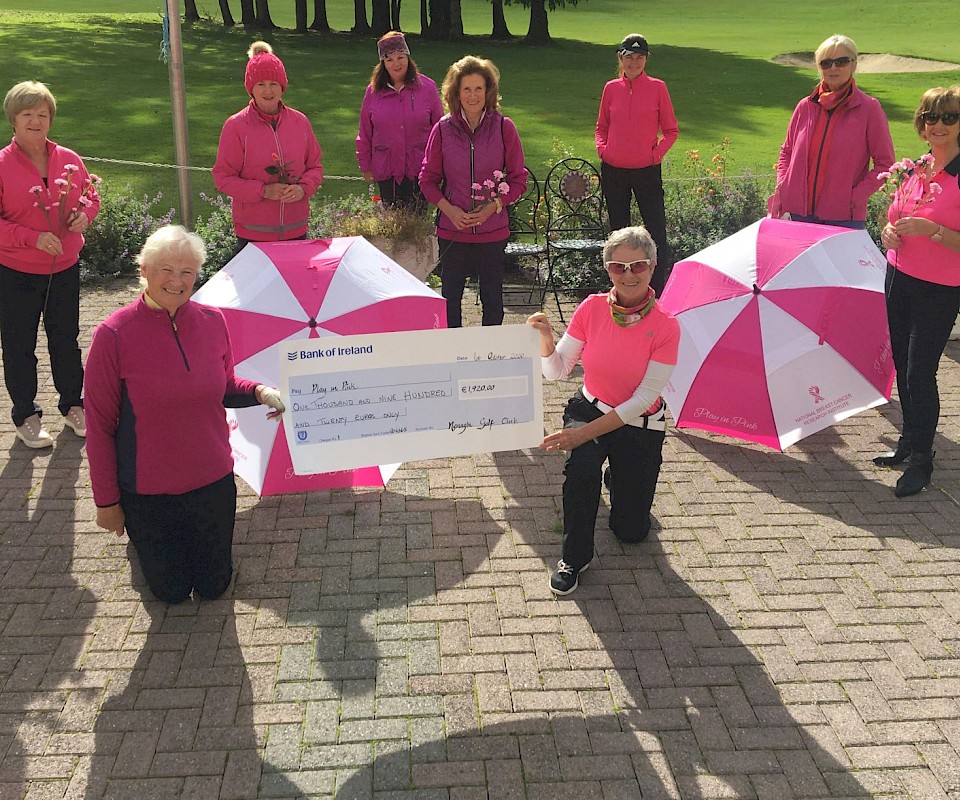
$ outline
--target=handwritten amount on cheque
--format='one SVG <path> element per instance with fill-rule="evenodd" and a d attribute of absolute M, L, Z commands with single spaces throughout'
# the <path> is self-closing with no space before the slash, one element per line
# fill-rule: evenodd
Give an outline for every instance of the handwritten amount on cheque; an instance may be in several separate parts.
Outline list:
<path fill-rule="evenodd" d="M 332 385 L 312 383 L 308 390 L 291 387 L 292 411 L 300 417 L 294 421 L 294 430 L 314 427 L 362 425 L 372 423 L 378 429 L 367 432 L 358 431 L 359 437 L 389 435 L 408 432 L 408 428 L 399 424 L 401 419 L 408 416 L 407 404 L 452 398 L 457 391 L 452 384 L 452 377 L 419 385 L 389 386 L 360 386 L 348 380 Z M 461 434 L 469 428 L 488 429 L 497 424 L 504 425 L 518 424 L 517 417 L 507 416 L 496 419 L 481 415 L 477 420 L 449 420 L 446 425 L 446 430 Z M 497 389 L 496 380 L 460 381 L 459 392 L 463 399 L 481 398 L 486 394 L 492 396 Z M 385 421 L 393 424 L 385 429 L 379 428 L 377 424 Z M 416 430 L 431 430 L 433 425 L 421 425 Z M 308 412 L 334 412 L 314 415 Z M 309 415 L 309 420 L 300 416 L 305 412 Z"/>

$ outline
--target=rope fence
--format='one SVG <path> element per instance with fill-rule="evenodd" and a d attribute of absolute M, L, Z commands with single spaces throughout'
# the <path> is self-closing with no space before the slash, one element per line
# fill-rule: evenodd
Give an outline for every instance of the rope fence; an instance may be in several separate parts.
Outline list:
<path fill-rule="evenodd" d="M 188 166 L 151 162 L 129 160 L 90 156 L 82 156 L 83 162 L 92 162 L 113 164 L 129 166 L 192 171 L 210 173 L 212 167 Z M 729 181 L 752 180 L 762 180 L 775 178 L 775 173 L 752 173 L 724 176 L 723 180 Z M 324 181 L 357 181 L 366 183 L 365 179 L 361 176 L 324 175 Z M 707 179 L 708 176 L 695 177 L 663 178 L 663 183 L 692 183 Z"/>

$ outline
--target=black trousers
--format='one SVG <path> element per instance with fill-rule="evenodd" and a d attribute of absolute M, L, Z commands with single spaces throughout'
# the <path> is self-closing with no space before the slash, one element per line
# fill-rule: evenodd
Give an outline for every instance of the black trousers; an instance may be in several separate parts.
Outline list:
<path fill-rule="evenodd" d="M 214 599 L 226 592 L 232 577 L 232 546 L 236 512 L 237 491 L 234 476 L 229 474 L 220 480 L 183 494 L 173 495 L 142 495 L 121 490 L 121 506 L 125 515 L 127 533 L 136 550 L 145 579 L 151 591 L 157 599 L 171 604 L 185 601 L 193 591 L 200 598 Z"/>
<path fill-rule="evenodd" d="M 614 167 L 604 162 L 601 166 L 601 185 L 610 221 L 611 232 L 631 225 L 631 215 L 630 211 L 631 195 L 635 198 L 643 223 L 657 246 L 657 266 L 650 283 L 659 296 L 662 292 L 671 264 L 671 255 L 666 233 L 665 209 L 661 165 L 657 164 L 645 168 L 629 169 Z"/>
<path fill-rule="evenodd" d="M 79 265 L 75 264 L 66 270 L 49 275 L 29 274 L 0 265 L 0 344 L 2 348 L 5 384 L 12 400 L 12 418 L 15 426 L 21 426 L 26 419 L 34 414 L 42 415 L 42 409 L 35 401 L 38 388 L 36 349 L 40 319 L 43 318 L 54 384 L 59 394 L 58 408 L 64 416 L 72 406 L 82 406 L 83 369 L 79 344 Z"/>
<path fill-rule="evenodd" d="M 418 179 L 406 177 L 401 181 L 396 181 L 392 178 L 377 182 L 382 203 L 387 206 L 402 205 L 422 211 L 426 211 L 426 201 L 420 190 Z"/>
<path fill-rule="evenodd" d="M 483 326 L 501 325 L 504 316 L 503 295 L 504 252 L 507 240 L 485 243 L 466 243 L 440 239 L 439 247 L 439 262 L 441 269 L 441 294 L 446 299 L 447 311 L 447 328 L 462 327 L 462 298 L 467 276 L 474 273 L 478 276 Z"/>
<path fill-rule="evenodd" d="M 625 425 L 569 451 L 564 471 L 562 560 L 579 570 L 591 561 L 594 555 L 594 536 L 601 491 L 603 463 L 609 459 L 611 484 L 610 488 L 611 506 L 609 527 L 621 542 L 637 543 L 647 536 L 651 527 L 650 515 L 662 461 L 662 448 L 666 432 Z M 564 414 L 564 427 L 575 427 L 601 417 L 602 413 L 578 392 L 568 401 Z"/>
<path fill-rule="evenodd" d="M 896 378 L 903 416 L 902 438 L 914 452 L 925 453 L 931 451 L 940 413 L 940 403 L 937 379 L 939 362 L 960 309 L 960 287 L 952 287 L 921 280 L 897 271 L 888 264 L 887 279 L 887 308 L 893 358 L 897 373 Z"/>

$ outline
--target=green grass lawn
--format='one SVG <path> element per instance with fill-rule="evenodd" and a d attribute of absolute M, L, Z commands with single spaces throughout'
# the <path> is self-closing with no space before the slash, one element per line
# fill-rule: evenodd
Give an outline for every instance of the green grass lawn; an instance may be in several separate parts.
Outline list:
<path fill-rule="evenodd" d="M 594 160 L 593 132 L 600 91 L 615 69 L 614 43 L 631 30 L 641 30 L 651 42 L 650 74 L 667 80 L 682 130 L 666 173 L 678 176 L 685 151 L 696 149 L 707 155 L 724 136 L 730 137 L 732 158 L 727 171 L 771 172 L 793 105 L 814 86 L 814 72 L 775 65 L 770 59 L 778 53 L 811 50 L 826 36 L 839 31 L 852 35 L 863 52 L 887 52 L 944 60 L 955 58 L 955 47 L 941 32 L 960 24 L 960 4 L 891 0 L 881 12 L 870 2 L 784 4 L 750 0 L 735 4 L 702 0 L 583 0 L 577 8 L 553 12 L 550 21 L 554 44 L 541 48 L 488 40 L 490 5 L 480 0 L 463 0 L 466 41 L 439 43 L 410 38 L 414 56 L 424 72 L 439 81 L 451 62 L 468 51 L 492 58 L 502 70 L 503 110 L 517 122 L 530 166 L 539 173 L 555 158 L 554 140 Z M 7 55 L 0 63 L 0 87 L 30 78 L 48 82 L 61 104 L 52 136 L 85 156 L 165 163 L 174 161 L 167 69 L 158 59 L 161 30 L 156 0 L 56 0 L 56 15 L 23 0 L 0 0 L 0 46 Z M 360 99 L 376 57 L 374 41 L 344 34 L 299 36 L 286 29 L 266 35 L 284 60 L 291 81 L 286 100 L 310 116 L 324 151 L 324 164 L 328 176 L 358 176 L 353 145 Z M 241 28 L 226 30 L 213 21 L 183 29 L 192 162 L 199 166 L 211 166 L 222 121 L 247 101 L 242 82 L 246 48 L 253 37 Z M 960 82 L 960 71 L 859 76 L 859 85 L 884 103 L 899 154 L 915 156 L 922 149 L 909 122 L 916 102 L 926 87 Z M 89 161 L 89 166 L 113 183 L 130 182 L 139 193 L 161 190 L 170 204 L 176 196 L 175 171 Z M 352 1 L 328 0 L 331 25 L 344 30 L 352 24 Z M 526 32 L 526 10 L 508 7 L 508 22 L 515 35 Z M 293 3 L 274 1 L 274 21 L 292 27 Z M 360 191 L 362 184 L 329 180 L 322 191 L 329 195 Z M 404 28 L 418 30 L 418 3 L 404 3 Z M 196 190 L 213 190 L 208 174 L 193 173 Z M 217 3 L 203 0 L 200 12 L 215 16 Z"/>

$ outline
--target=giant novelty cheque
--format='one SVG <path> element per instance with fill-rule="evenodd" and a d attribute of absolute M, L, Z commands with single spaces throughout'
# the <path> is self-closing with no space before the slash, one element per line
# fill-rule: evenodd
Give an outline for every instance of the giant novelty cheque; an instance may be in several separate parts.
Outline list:
<path fill-rule="evenodd" d="M 299 475 L 361 467 L 370 465 L 536 447 L 543 439 L 542 390 L 538 335 L 527 324 L 343 336 L 284 341 L 280 346 L 281 391 L 290 400 L 283 418 L 294 470 Z"/>

